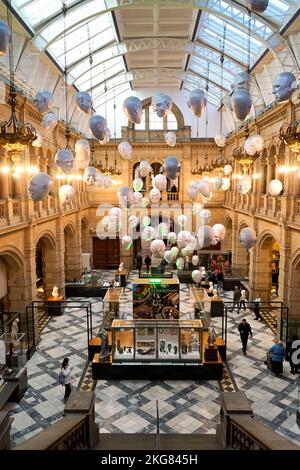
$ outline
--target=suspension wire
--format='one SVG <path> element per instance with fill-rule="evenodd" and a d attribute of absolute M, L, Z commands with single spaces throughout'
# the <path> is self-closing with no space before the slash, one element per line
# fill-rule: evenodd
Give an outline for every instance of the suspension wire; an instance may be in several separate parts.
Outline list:
<path fill-rule="evenodd" d="M 249 75 L 250 71 L 251 53 L 251 10 L 248 10 L 248 46 L 247 50 L 248 54 L 247 61 L 247 72 Z"/>
<path fill-rule="evenodd" d="M 9 41 L 9 56 L 10 76 L 10 82 L 11 88 L 15 88 L 15 79 L 14 64 L 13 43 L 13 25 L 11 9 L 11 0 L 9 0 L 7 11 L 7 23 L 10 30 Z"/>
<path fill-rule="evenodd" d="M 67 142 L 66 143 L 66 149 L 69 149 L 70 147 L 69 143 L 70 139 L 70 131 L 68 111 L 68 89 L 67 78 L 68 74 L 67 69 L 67 54 L 66 33 L 66 17 L 68 9 L 64 0 L 62 0 L 63 25 L 64 29 L 64 83 L 65 105 L 65 113 L 66 125 L 65 134 Z"/>
<path fill-rule="evenodd" d="M 224 100 L 223 92 L 224 72 L 224 52 L 225 48 L 226 30 L 226 24 L 224 21 L 223 29 L 223 33 L 222 42 L 220 38 L 220 47 L 221 53 L 220 57 L 221 71 L 221 91 L 220 110 L 220 133 L 222 133 L 222 124 L 223 124 L 222 120 L 222 116 L 223 98 Z"/>

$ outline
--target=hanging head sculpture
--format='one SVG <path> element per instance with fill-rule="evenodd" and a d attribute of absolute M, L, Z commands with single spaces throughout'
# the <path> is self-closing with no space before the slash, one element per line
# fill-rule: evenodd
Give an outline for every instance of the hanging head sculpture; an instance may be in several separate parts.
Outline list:
<path fill-rule="evenodd" d="M 260 13 L 264 12 L 266 10 L 268 6 L 269 0 L 246 0 L 246 6 L 250 11 Z"/>
<path fill-rule="evenodd" d="M 158 117 L 162 118 L 167 115 L 167 113 L 171 110 L 172 106 L 172 101 L 171 97 L 167 95 L 162 92 L 159 92 L 153 95 L 151 104 L 153 108 L 153 111 L 156 112 Z"/>
<path fill-rule="evenodd" d="M 11 38 L 11 34 L 10 30 L 8 26 L 5 22 L 1 21 L 0 22 L 0 56 L 2 57 L 7 55 L 9 50 L 9 43 Z"/>
<path fill-rule="evenodd" d="M 94 137 L 100 141 L 102 141 L 105 139 L 107 130 L 107 122 L 105 118 L 99 115 L 93 115 L 89 120 L 89 127 L 91 132 Z"/>
<path fill-rule="evenodd" d="M 77 107 L 83 112 L 87 115 L 90 111 L 92 107 L 92 100 L 90 95 L 86 92 L 77 92 L 76 95 L 75 99 Z"/>
<path fill-rule="evenodd" d="M 252 101 L 251 96 L 249 92 L 249 76 L 247 72 L 239 72 L 235 77 L 234 82 L 231 86 L 233 90 L 233 93 L 231 97 L 231 105 L 235 115 L 238 120 L 244 121 L 249 113 L 252 105 Z"/>
<path fill-rule="evenodd" d="M 32 177 L 29 184 L 28 189 L 29 192 L 33 201 L 40 201 L 46 198 L 50 191 L 53 183 L 51 178 L 48 174 L 43 172 L 39 172 Z"/>
<path fill-rule="evenodd" d="M 277 102 L 281 102 L 289 100 L 296 89 L 296 77 L 290 72 L 282 72 L 276 76 L 273 82 L 273 93 Z"/>
<path fill-rule="evenodd" d="M 197 117 L 201 117 L 204 113 L 207 102 L 205 95 L 205 92 L 201 89 L 195 89 L 190 92 L 188 101 L 187 103 L 193 114 Z"/>
<path fill-rule="evenodd" d="M 40 113 L 45 113 L 50 111 L 53 107 L 54 102 L 54 98 L 52 94 L 48 91 L 41 91 L 39 92 L 38 92 L 34 99 L 34 104 L 37 109 Z"/>
<path fill-rule="evenodd" d="M 66 149 L 61 149 L 59 150 L 58 150 L 55 156 L 55 163 L 56 167 L 60 169 L 64 174 L 70 174 L 74 172 L 76 168 L 76 164 L 75 159 L 73 154 L 70 150 Z"/>
<path fill-rule="evenodd" d="M 142 119 L 143 108 L 142 103 L 139 98 L 132 96 L 130 96 L 125 99 L 123 103 L 123 109 L 130 122 L 137 124 L 141 124 L 140 123 Z"/>

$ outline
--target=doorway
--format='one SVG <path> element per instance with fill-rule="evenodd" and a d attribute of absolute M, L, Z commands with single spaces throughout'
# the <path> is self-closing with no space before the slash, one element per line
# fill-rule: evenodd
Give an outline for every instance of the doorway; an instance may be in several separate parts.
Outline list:
<path fill-rule="evenodd" d="M 93 240 L 93 265 L 94 269 L 117 269 L 120 263 L 120 247 L 119 238 L 113 239 L 106 239 L 102 240 L 98 238 L 94 237 Z"/>

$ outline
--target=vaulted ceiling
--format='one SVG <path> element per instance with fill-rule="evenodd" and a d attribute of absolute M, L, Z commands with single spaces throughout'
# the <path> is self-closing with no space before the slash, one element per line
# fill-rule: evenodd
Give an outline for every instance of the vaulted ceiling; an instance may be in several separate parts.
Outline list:
<path fill-rule="evenodd" d="M 251 18 L 243 0 L 67 0 L 11 0 L 12 7 L 30 32 L 31 38 L 29 42 L 40 50 L 48 53 L 63 71 L 67 66 L 69 84 L 74 84 L 79 90 L 92 91 L 95 107 L 111 94 L 120 94 L 128 90 L 149 87 L 182 87 L 188 90 L 197 87 L 206 88 L 209 101 L 216 105 L 229 93 L 234 74 L 254 65 L 267 50 L 275 58 L 279 72 L 283 70 L 298 71 L 300 60 L 283 34 L 286 25 L 299 11 L 299 0 L 270 0 L 267 10 L 263 14 L 252 13 Z M 223 76 L 221 76 L 221 58 L 223 52 L 224 57 Z M 63 3 L 66 9 L 63 15 Z"/>

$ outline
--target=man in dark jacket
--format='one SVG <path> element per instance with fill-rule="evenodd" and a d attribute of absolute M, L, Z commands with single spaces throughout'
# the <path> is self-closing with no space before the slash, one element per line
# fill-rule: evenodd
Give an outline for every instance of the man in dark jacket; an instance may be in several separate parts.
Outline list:
<path fill-rule="evenodd" d="M 252 336 L 253 338 L 251 327 L 249 323 L 247 323 L 246 319 L 242 319 L 242 320 L 238 326 L 238 330 L 240 334 L 242 344 L 242 348 L 244 355 L 246 355 L 247 345 L 249 334 L 250 334 L 252 340 Z"/>
<path fill-rule="evenodd" d="M 149 273 L 149 269 L 151 264 L 151 259 L 147 253 L 146 259 L 145 257 L 145 261 L 147 273 Z"/>

